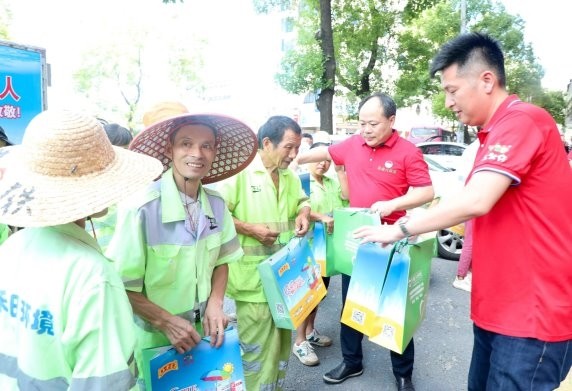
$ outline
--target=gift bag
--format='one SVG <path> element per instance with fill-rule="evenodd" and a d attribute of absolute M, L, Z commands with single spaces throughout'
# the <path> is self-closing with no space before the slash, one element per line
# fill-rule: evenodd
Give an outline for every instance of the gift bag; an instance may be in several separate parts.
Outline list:
<path fill-rule="evenodd" d="M 425 316 L 426 302 L 429 284 L 431 261 L 436 255 L 436 244 L 434 236 L 428 237 L 420 237 L 415 244 L 408 244 L 407 240 L 400 241 L 395 246 L 381 294 L 374 328 L 370 337 L 370 341 L 402 354 Z"/>
<path fill-rule="evenodd" d="M 361 332 L 366 335 L 372 335 L 374 328 L 382 290 L 384 283 L 392 251 L 391 247 L 382 247 L 373 243 L 367 243 L 359 246 L 353 268 L 353 273 L 350 282 L 342 314 L 341 321 L 345 324 Z"/>
<path fill-rule="evenodd" d="M 333 274 L 342 273 L 348 275 L 352 275 L 353 264 L 357 250 L 360 244 L 360 239 L 354 239 L 353 235 L 353 231 L 359 227 L 366 225 L 380 225 L 380 219 L 378 214 L 369 213 L 367 209 L 359 208 L 342 208 L 333 210 L 334 226 L 334 233 L 326 236 L 326 263 L 331 263 Z"/>
<path fill-rule="evenodd" d="M 283 248 L 259 264 L 258 268 L 264 290 L 276 327 L 295 330 L 326 295 L 326 289 L 320 275 L 319 268 L 315 261 L 313 254 L 306 237 L 301 238 L 295 237 Z"/>
<path fill-rule="evenodd" d="M 309 198 L 310 194 L 310 173 L 300 173 L 299 176 L 301 183 L 301 185 L 304 191 Z"/>
<path fill-rule="evenodd" d="M 320 275 L 324 277 L 328 277 L 338 273 L 334 270 L 333 263 L 328 263 L 326 257 L 326 238 L 327 234 L 323 223 L 319 222 L 315 222 L 314 227 L 313 234 L 312 249 L 314 256 L 316 262 L 320 269 Z"/>
<path fill-rule="evenodd" d="M 245 382 L 237 329 L 231 328 L 225 331 L 225 340 L 220 348 L 211 347 L 208 337 L 202 339 L 196 346 L 186 353 L 180 354 L 171 345 L 143 350 L 143 363 L 145 384 L 148 391 L 178 390 L 203 390 L 207 389 L 245 391 Z"/>

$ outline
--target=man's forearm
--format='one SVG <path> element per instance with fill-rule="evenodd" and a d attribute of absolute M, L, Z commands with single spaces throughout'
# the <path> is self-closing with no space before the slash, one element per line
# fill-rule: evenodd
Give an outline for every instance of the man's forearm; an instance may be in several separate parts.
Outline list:
<path fill-rule="evenodd" d="M 297 164 L 302 164 L 314 162 L 319 162 L 325 160 L 331 161 L 331 157 L 328 151 L 328 147 L 318 147 L 306 152 L 299 154 L 296 158 Z"/>
<path fill-rule="evenodd" d="M 253 236 L 252 224 L 242 221 L 234 217 L 233 218 L 233 219 L 236 231 L 239 234 L 247 236 Z"/>
<path fill-rule="evenodd" d="M 127 290 L 127 295 L 131 304 L 134 313 L 149 322 L 156 328 L 162 331 L 168 318 L 172 316 L 169 312 L 147 299 L 142 293 L 129 291 Z"/>
<path fill-rule="evenodd" d="M 418 207 L 424 204 L 433 200 L 434 196 L 433 186 L 426 186 L 424 187 L 419 187 L 413 188 L 406 194 L 393 200 L 395 203 L 395 210 L 406 210 Z"/>
<path fill-rule="evenodd" d="M 211 292 L 209 298 L 209 303 L 218 305 L 222 308 L 224 301 L 224 297 L 226 289 L 228 278 L 228 264 L 224 264 L 218 266 L 214 268 L 213 273 L 211 280 Z"/>

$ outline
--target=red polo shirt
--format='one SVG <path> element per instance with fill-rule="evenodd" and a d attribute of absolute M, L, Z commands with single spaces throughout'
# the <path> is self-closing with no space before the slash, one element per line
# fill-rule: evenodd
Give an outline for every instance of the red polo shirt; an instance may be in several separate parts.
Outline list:
<path fill-rule="evenodd" d="M 431 181 L 427 165 L 423 158 L 422 153 L 414 144 L 400 137 L 394 130 L 389 139 L 383 144 L 373 148 L 367 145 L 361 135 L 356 134 L 340 143 L 330 146 L 328 150 L 335 164 L 345 166 L 348 180 L 350 207 L 356 207 L 369 208 L 374 202 L 389 200 L 406 194 L 410 186 L 414 187 L 431 186 Z M 383 219 L 391 224 L 406 213 L 403 211 L 397 211 Z"/>
<path fill-rule="evenodd" d="M 522 102 L 514 95 L 507 98 L 498 109 L 488 125 L 478 135 L 481 145 L 477 154 L 473 174 L 482 171 L 493 171 L 512 178 L 513 183 L 488 214 L 475 219 L 472 269 L 473 273 L 471 316 L 476 325 L 484 329 L 509 336 L 534 338 L 546 341 L 572 340 L 572 175 L 555 122 L 546 111 L 533 105 Z"/>

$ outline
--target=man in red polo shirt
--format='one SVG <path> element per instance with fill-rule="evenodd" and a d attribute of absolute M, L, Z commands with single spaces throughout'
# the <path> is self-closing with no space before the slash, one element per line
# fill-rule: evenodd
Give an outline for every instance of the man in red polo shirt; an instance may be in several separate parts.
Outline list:
<path fill-rule="evenodd" d="M 474 344 L 468 382 L 469 390 L 554 390 L 566 376 L 572 364 L 572 242 L 569 237 L 572 224 L 572 172 L 568 164 L 556 124 L 547 112 L 508 93 L 505 86 L 504 57 L 498 43 L 483 33 L 462 34 L 444 45 L 431 64 L 431 76 L 440 71 L 441 83 L 446 95 L 446 106 L 456 113 L 459 120 L 468 125 L 483 127 L 478 136 L 481 144 L 474 165 L 463 192 L 457 197 L 405 222 L 380 228 L 367 227 L 356 230 L 356 236 L 368 241 L 389 243 L 407 236 L 444 228 L 474 218 L 473 271 L 471 303 L 471 317 L 474 323 Z"/>
<path fill-rule="evenodd" d="M 369 208 L 380 215 L 383 223 L 392 224 L 405 214 L 407 209 L 414 208 L 432 200 L 434 193 L 427 165 L 420 150 L 412 143 L 402 138 L 393 128 L 396 112 L 396 106 L 392 98 L 382 93 L 376 93 L 364 99 L 359 106 L 360 133 L 352 136 L 344 141 L 326 148 L 316 148 L 299 156 L 299 164 L 333 159 L 334 164 L 345 166 L 348 183 L 350 207 Z M 349 377 L 358 376 L 363 373 L 362 333 L 342 323 L 340 336 L 343 358 L 342 363 L 324 375 L 324 382 L 331 384 L 341 383 Z M 390 352 L 393 370 L 399 391 L 413 391 L 412 376 L 414 357 L 414 344 L 412 340 L 402 354 Z M 342 275 L 342 301 L 345 302 L 351 276 Z"/>

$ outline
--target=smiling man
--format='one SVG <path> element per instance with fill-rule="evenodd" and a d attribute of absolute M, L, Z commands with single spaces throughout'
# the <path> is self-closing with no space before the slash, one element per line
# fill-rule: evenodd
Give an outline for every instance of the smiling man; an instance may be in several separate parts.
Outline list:
<path fill-rule="evenodd" d="M 546 111 L 509 94 L 505 84 L 504 56 L 498 42 L 485 34 L 471 33 L 458 36 L 444 45 L 434 59 L 430 71 L 432 76 L 439 72 L 447 106 L 464 124 L 481 127 L 478 136 L 480 146 L 464 189 L 454 198 L 395 226 L 360 228 L 355 235 L 369 241 L 390 243 L 408 236 L 445 228 L 473 218 L 473 243 L 471 306 L 474 336 L 472 359 L 468 379 L 468 390 L 554 390 L 566 376 L 572 364 L 572 243 L 569 239 L 572 222 L 572 175 L 556 124 Z"/>
<path fill-rule="evenodd" d="M 427 165 L 423 159 L 421 151 L 412 143 L 400 137 L 393 127 L 396 113 L 396 106 L 392 98 L 385 94 L 377 93 L 362 100 L 359 106 L 359 116 L 360 132 L 340 143 L 327 147 L 316 148 L 298 157 L 299 164 L 331 160 L 337 165 L 345 166 L 349 190 L 350 207 L 369 208 L 374 212 L 379 214 L 382 222 L 392 224 L 405 215 L 407 209 L 414 208 L 432 200 L 434 193 Z M 336 384 L 363 373 L 362 333 L 342 323 L 340 334 L 343 362 L 323 376 L 325 383 Z M 401 355 L 390 351 L 393 371 L 399 391 L 414 391 L 412 377 L 414 358 L 414 344 L 413 339 Z M 342 274 L 342 304 L 345 300 L 351 277 Z"/>
<path fill-rule="evenodd" d="M 239 262 L 231 265 L 227 293 L 236 303 L 239 337 L 244 351 L 243 360 L 247 390 L 269 390 L 282 389 L 290 353 L 292 331 L 275 327 L 263 289 L 257 265 L 284 246 L 294 235 L 303 236 L 308 232 L 310 209 L 308 199 L 302 188 L 298 175 L 288 167 L 297 155 L 301 142 L 301 129 L 295 121 L 286 116 L 272 116 L 258 131 L 259 152 L 252 164 L 239 174 L 221 183 L 218 188 L 227 203 L 234 220 L 244 255 Z M 305 344 L 303 354 L 315 354 L 309 345 Z"/>
<path fill-rule="evenodd" d="M 202 187 L 203 183 L 212 183 L 239 172 L 251 161 L 257 150 L 255 134 L 243 123 L 228 117 L 216 115 L 194 115 L 189 114 L 172 118 L 153 124 L 138 135 L 130 145 L 130 149 L 153 156 L 161 160 L 167 169 L 160 179 L 139 196 L 119 206 L 115 233 L 106 252 L 107 257 L 114 260 L 121 275 L 135 315 L 137 342 L 136 356 L 141 367 L 142 349 L 170 344 L 182 353 L 195 346 L 204 335 L 211 337 L 211 345 L 220 346 L 225 333 L 217 333 L 226 327 L 227 319 L 222 309 L 228 274 L 228 264 L 237 261 L 243 253 L 237 238 L 232 218 L 222 198 L 215 191 Z"/>

